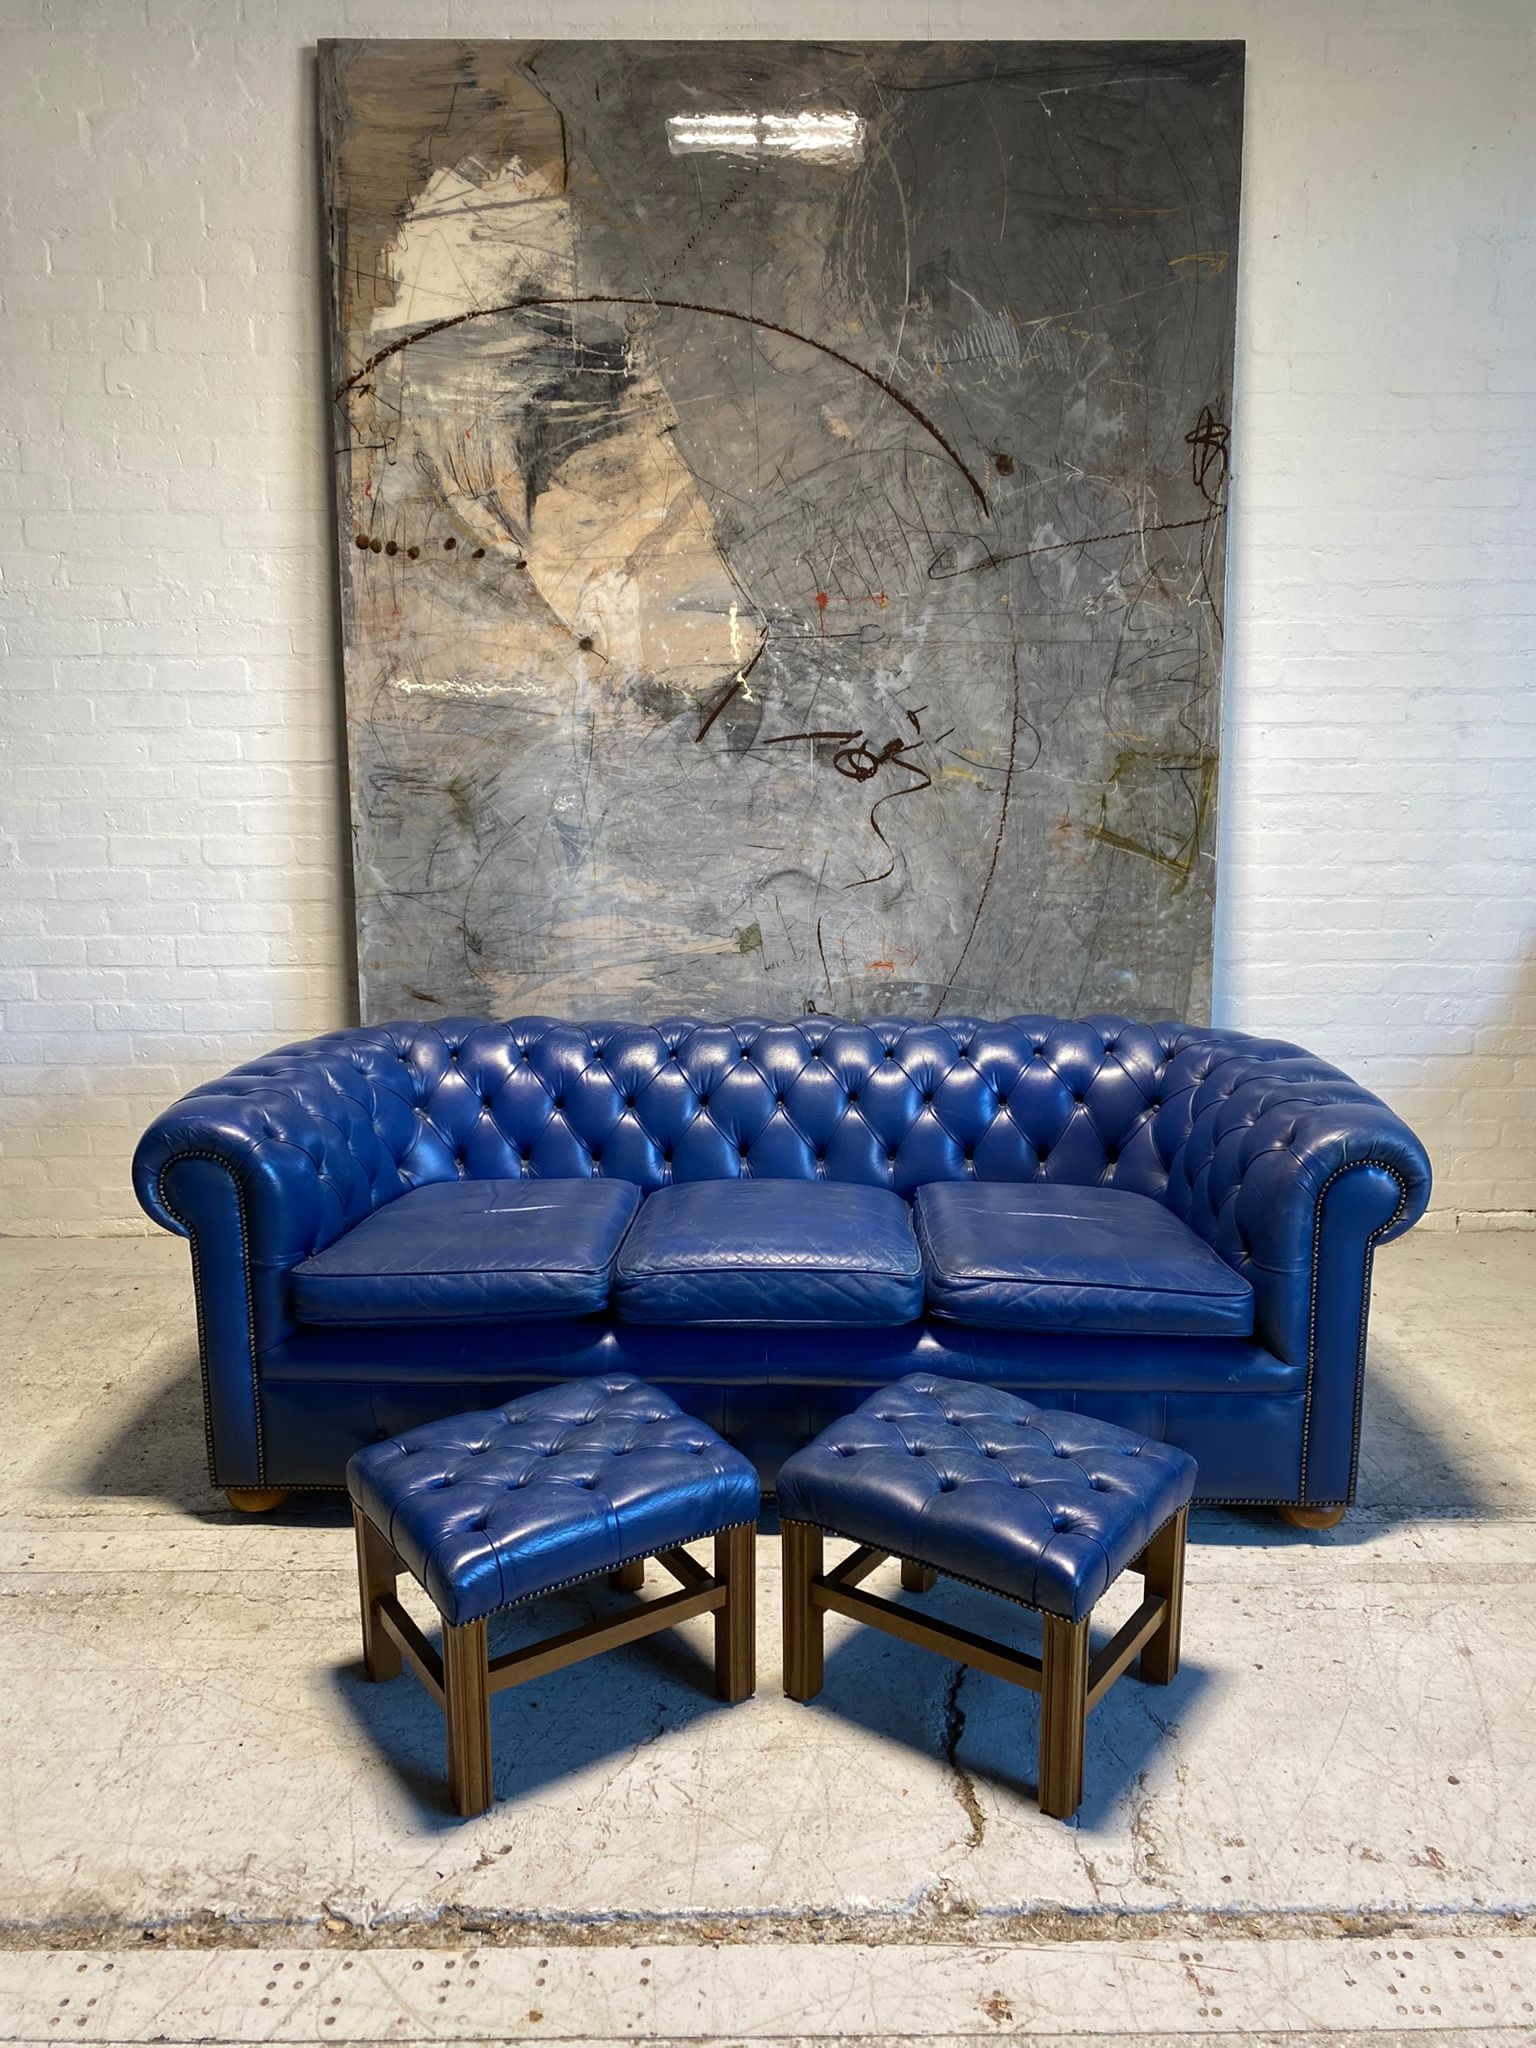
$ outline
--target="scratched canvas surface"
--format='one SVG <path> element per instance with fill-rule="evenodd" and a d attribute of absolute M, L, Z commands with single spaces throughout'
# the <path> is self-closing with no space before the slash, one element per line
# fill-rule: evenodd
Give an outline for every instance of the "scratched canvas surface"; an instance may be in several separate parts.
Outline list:
<path fill-rule="evenodd" d="M 1091 1011 L 1200 1016 L 1208 1003 L 1242 88 L 1241 45 L 384 42 L 326 44 L 320 94 L 329 209 L 346 691 L 364 1013 L 597 1014 Z"/>

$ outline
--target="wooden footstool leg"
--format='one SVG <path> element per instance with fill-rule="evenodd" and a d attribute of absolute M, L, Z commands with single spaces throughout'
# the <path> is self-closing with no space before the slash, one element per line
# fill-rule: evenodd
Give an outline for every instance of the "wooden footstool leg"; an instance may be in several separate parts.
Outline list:
<path fill-rule="evenodd" d="M 1044 1616 L 1044 1628 L 1039 1775 L 1039 1805 L 1051 1817 L 1067 1819 L 1075 1812 L 1082 1799 L 1088 1680 L 1089 1626 L 1087 1619 L 1074 1623 L 1053 1615 Z"/>
<path fill-rule="evenodd" d="M 609 1583 L 614 1589 L 629 1592 L 639 1592 L 644 1588 L 646 1563 L 645 1558 L 630 1561 L 609 1575 Z"/>
<path fill-rule="evenodd" d="M 715 1536 L 715 1576 L 726 1584 L 726 1603 L 715 1612 L 715 1690 L 718 1699 L 732 1704 L 753 1696 L 756 1685 L 755 1641 L 756 1523 L 723 1530 Z"/>
<path fill-rule="evenodd" d="M 1145 1588 L 1149 1595 L 1162 1595 L 1168 1603 L 1166 1617 L 1155 1635 L 1144 1645 L 1139 1658 L 1139 1676 L 1148 1683 L 1168 1684 L 1179 1670 L 1188 1508 L 1184 1508 L 1171 1519 L 1147 1547 L 1143 1558 Z"/>
<path fill-rule="evenodd" d="M 805 1702 L 819 1694 L 823 1683 L 824 1615 L 810 1598 L 811 1583 L 823 1572 L 824 1533 L 815 1525 L 789 1520 L 782 1520 L 784 1684 L 788 1697 Z"/>
<path fill-rule="evenodd" d="M 921 1594 L 931 1591 L 937 1580 L 937 1572 L 931 1568 L 914 1560 L 903 1559 L 901 1563 L 901 1585 L 904 1590 Z"/>
<path fill-rule="evenodd" d="M 395 1594 L 399 1570 L 398 1560 L 384 1535 L 354 1505 L 353 1514 L 358 1565 L 364 1665 L 367 1677 L 373 1681 L 387 1681 L 399 1676 L 403 1667 L 400 1650 L 379 1624 L 375 1606 L 377 1599 Z"/>
<path fill-rule="evenodd" d="M 457 1626 L 444 1623 L 443 1640 L 444 1707 L 447 1729 L 450 1794 L 456 1812 L 467 1817 L 486 1811 L 492 1801 L 486 1621 L 482 1619 Z"/>

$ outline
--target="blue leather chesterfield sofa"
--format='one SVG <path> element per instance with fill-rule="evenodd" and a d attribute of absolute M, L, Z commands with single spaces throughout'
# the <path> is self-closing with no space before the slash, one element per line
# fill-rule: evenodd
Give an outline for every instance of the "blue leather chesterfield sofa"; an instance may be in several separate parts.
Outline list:
<path fill-rule="evenodd" d="M 240 1506 L 271 1505 L 286 1489 L 338 1487 L 353 1450 L 410 1426 L 571 1377 L 633 1370 L 753 1453 L 764 1470 L 877 1387 L 917 1368 L 1019 1391 L 1043 1407 L 1080 1409 L 1182 1446 L 1199 1460 L 1199 1499 L 1278 1505 L 1311 1527 L 1337 1520 L 1354 1489 L 1372 1253 L 1423 1213 L 1431 1181 L 1423 1146 L 1380 1100 L 1296 1046 L 1228 1031 L 1108 1017 L 842 1021 L 814 1014 L 793 1022 L 673 1020 L 655 1024 L 448 1020 L 345 1030 L 276 1051 L 194 1091 L 154 1121 L 135 1154 L 135 1190 L 151 1217 L 191 1241 L 211 1475 Z"/>

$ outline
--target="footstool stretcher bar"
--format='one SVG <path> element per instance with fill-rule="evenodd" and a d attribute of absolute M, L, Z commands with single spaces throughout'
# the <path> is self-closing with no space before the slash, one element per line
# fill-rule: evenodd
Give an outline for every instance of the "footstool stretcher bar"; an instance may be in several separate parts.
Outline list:
<path fill-rule="evenodd" d="M 1039 1804 L 1053 1818 L 1070 1818 L 1082 1799 L 1086 1714 L 1138 1657 L 1142 1680 L 1166 1685 L 1178 1672 L 1187 1514 L 1197 1475 L 1194 1459 L 1181 1449 L 1077 1412 L 1040 1409 L 1008 1390 L 919 1371 L 874 1394 L 784 1461 L 776 1478 L 784 1550 L 785 1688 L 792 1698 L 809 1701 L 822 1689 L 824 1616 L 832 1611 L 1041 1695 Z M 862 1582 L 887 1557 L 900 1559 L 902 1589 L 924 1594 L 941 1574 L 1041 1612 L 1044 1654 L 1038 1657 L 862 1590 Z M 1145 1592 L 1136 1610 L 1096 1653 L 1089 1638 L 1094 1609 L 1124 1570 L 1141 1573 Z M 856 1546 L 835 1570 L 823 1568 L 827 1533 Z"/>
<path fill-rule="evenodd" d="M 446 1717 L 451 1801 L 461 1815 L 482 1812 L 493 1799 L 488 1705 L 491 1695 L 710 1613 L 714 1615 L 714 1692 L 725 1703 L 746 1699 L 754 1689 L 754 1542 L 761 1487 L 751 1462 L 666 1395 L 628 1374 L 609 1374 L 550 1385 L 494 1409 L 444 1417 L 365 1447 L 348 1462 L 359 1575 L 365 1671 L 371 1680 L 394 1679 L 407 1662 Z M 605 1580 L 621 1594 L 641 1592 L 648 1558 L 659 1560 L 679 1590 L 493 1658 L 487 1652 L 491 1617 L 577 1584 Z M 398 1581 L 408 1574 L 439 1611 L 442 1651 L 438 1652 L 397 1597 Z M 714 1572 L 692 1558 L 686 1546 L 713 1540 Z"/>
<path fill-rule="evenodd" d="M 1146 1593 L 1135 1611 L 1103 1646 L 1089 1655 L 1090 1616 L 1075 1623 L 1045 1612 L 1043 1659 L 953 1624 L 937 1621 L 861 1588 L 890 1553 L 862 1544 L 829 1573 L 824 1568 L 824 1530 L 813 1524 L 788 1520 L 782 1522 L 785 1589 L 785 1688 L 792 1699 L 810 1700 L 823 1683 L 823 1614 L 832 1611 L 1041 1695 L 1040 1806 L 1052 1817 L 1068 1818 L 1081 1802 L 1086 1715 L 1139 1655 L 1144 1680 L 1168 1684 L 1178 1671 L 1187 1508 L 1180 1508 L 1127 1567 L 1142 1574 Z M 913 1590 L 927 1590 L 939 1573 L 918 1560 L 903 1560 L 903 1584 Z"/>
<path fill-rule="evenodd" d="M 443 1625 L 444 1653 L 439 1653 L 398 1599 L 395 1586 L 407 1568 L 375 1525 L 354 1504 L 365 1667 L 370 1680 L 389 1680 L 399 1675 L 403 1658 L 445 1715 L 448 1734 L 450 1792 L 456 1809 L 465 1815 L 482 1811 L 491 1801 L 489 1696 L 709 1613 L 715 1613 L 715 1696 L 730 1704 L 750 1697 L 755 1685 L 754 1524 L 737 1525 L 715 1533 L 713 1573 L 680 1547 L 657 1553 L 656 1560 L 683 1589 L 493 1658 L 487 1657 L 487 1619 Z M 593 1575 L 632 1590 L 639 1559 L 611 1572 Z"/>

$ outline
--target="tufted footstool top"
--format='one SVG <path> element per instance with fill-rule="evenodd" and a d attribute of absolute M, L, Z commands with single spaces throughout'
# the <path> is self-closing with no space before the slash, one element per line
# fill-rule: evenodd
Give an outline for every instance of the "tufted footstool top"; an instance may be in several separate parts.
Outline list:
<path fill-rule="evenodd" d="M 1088 1615 L 1101 1595 L 1193 1493 L 1197 1466 L 1187 1452 L 1087 1416 L 1039 1409 L 1006 1391 L 917 1372 L 871 1397 L 784 1462 L 776 1484 L 780 1514 L 916 1561 L 1076 1623 Z"/>
<path fill-rule="evenodd" d="M 355 1453 L 346 1471 L 351 1498 L 425 1587 L 447 1622 L 472 1622 L 504 1606 L 758 1517 L 761 1494 L 755 1466 L 664 1394 L 631 1376 L 610 1375 L 559 1384 L 495 1408 L 426 1424 Z"/>

